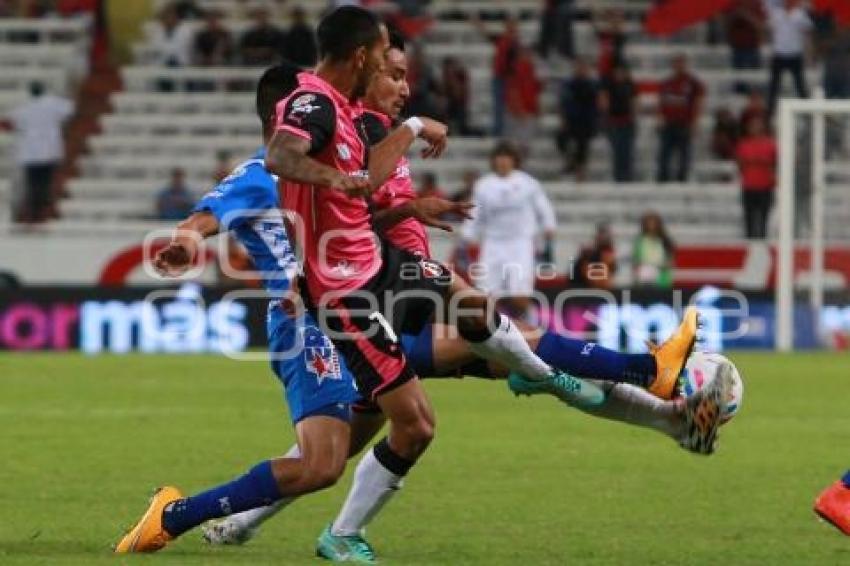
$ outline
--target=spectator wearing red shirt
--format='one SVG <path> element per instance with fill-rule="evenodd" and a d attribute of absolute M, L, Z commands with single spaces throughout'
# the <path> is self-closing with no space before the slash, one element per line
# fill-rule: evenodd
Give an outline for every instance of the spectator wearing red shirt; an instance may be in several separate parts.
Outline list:
<path fill-rule="evenodd" d="M 688 71 L 686 57 L 680 54 L 675 56 L 672 62 L 673 74 L 661 84 L 659 95 L 661 120 L 657 181 L 662 183 L 674 180 L 681 182 L 687 181 L 691 158 L 691 148 L 694 126 L 699 118 L 705 93 L 705 89 L 702 83 Z M 671 177 L 670 166 L 675 157 L 677 161 L 675 176 Z"/>
<path fill-rule="evenodd" d="M 533 138 L 539 113 L 539 96 L 542 86 L 537 76 L 532 53 L 530 49 L 520 46 L 517 54 L 507 72 L 505 80 L 505 103 L 507 112 L 505 126 L 507 137 L 519 145 L 523 153 L 527 153 L 527 144 Z"/>
<path fill-rule="evenodd" d="M 594 20 L 594 31 L 597 39 L 598 51 L 597 71 L 599 77 L 607 77 L 615 67 L 625 64 L 624 52 L 626 39 L 626 35 L 623 29 L 624 16 L 621 10 L 611 9 L 605 11 L 599 21 Z"/>
<path fill-rule="evenodd" d="M 493 116 L 492 135 L 500 138 L 504 132 L 507 100 L 507 84 L 509 76 L 519 55 L 521 46 L 519 38 L 518 23 L 514 16 L 509 16 L 505 23 L 505 27 L 503 33 L 499 35 L 493 35 L 489 33 L 484 25 L 477 16 L 473 16 L 471 22 L 481 34 L 494 44 L 495 50 L 492 67 L 492 81 L 491 85 L 493 102 L 492 107 Z"/>
<path fill-rule="evenodd" d="M 777 149 L 775 139 L 767 133 L 766 125 L 763 119 L 755 117 L 747 124 L 746 136 L 737 144 L 736 157 L 739 166 L 742 192 L 742 204 L 744 213 L 746 238 L 766 238 L 768 216 L 773 203 L 776 175 Z"/>
<path fill-rule="evenodd" d="M 732 59 L 732 66 L 737 69 L 749 69 L 760 68 L 762 63 L 760 49 L 762 41 L 766 15 L 763 9 L 762 0 L 736 0 L 727 12 L 725 16 L 726 39 L 731 49 Z"/>

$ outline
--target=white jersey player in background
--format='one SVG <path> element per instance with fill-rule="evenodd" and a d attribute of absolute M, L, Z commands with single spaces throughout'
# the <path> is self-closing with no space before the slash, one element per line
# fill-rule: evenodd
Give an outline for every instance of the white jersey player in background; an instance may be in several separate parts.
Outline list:
<path fill-rule="evenodd" d="M 477 286 L 501 299 L 513 316 L 526 319 L 536 277 L 537 238 L 543 236 L 546 261 L 552 262 L 552 245 L 556 223 L 554 211 L 540 183 L 533 177 L 520 169 L 520 153 L 510 142 L 502 141 L 497 144 L 491 154 L 492 172 L 478 179 L 473 189 L 471 218 L 463 225 L 462 234 L 465 239 L 480 242 L 481 249 L 478 266 L 470 272 Z"/>

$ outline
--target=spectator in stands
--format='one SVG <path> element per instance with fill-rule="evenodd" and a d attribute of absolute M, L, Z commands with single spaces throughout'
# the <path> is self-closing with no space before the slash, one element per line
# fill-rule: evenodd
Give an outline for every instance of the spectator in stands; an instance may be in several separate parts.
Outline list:
<path fill-rule="evenodd" d="M 552 45 L 560 55 L 571 60 L 575 54 L 573 28 L 573 21 L 575 0 L 545 0 L 544 8 L 541 14 L 539 42 L 537 48 L 541 57 L 548 58 Z"/>
<path fill-rule="evenodd" d="M 496 35 L 490 34 L 477 15 L 473 15 L 471 21 L 481 34 L 494 44 L 495 49 L 492 67 L 492 135 L 498 137 L 504 135 L 507 103 L 507 85 L 511 74 L 515 68 L 515 61 L 518 57 L 521 45 L 519 36 L 517 19 L 512 15 L 506 19 L 503 33 Z"/>
<path fill-rule="evenodd" d="M 178 167 L 172 170 L 170 183 L 160 190 L 156 203 L 157 217 L 161 220 L 181 220 L 187 217 L 193 207 L 194 201 L 194 196 L 187 186 L 185 179 L 185 173 L 183 169 Z"/>
<path fill-rule="evenodd" d="M 216 164 L 213 176 L 213 182 L 216 184 L 220 183 L 223 179 L 230 175 L 233 168 L 231 152 L 224 150 L 218 150 L 216 157 Z"/>
<path fill-rule="evenodd" d="M 833 18 L 830 28 L 820 42 L 818 46 L 824 65 L 823 70 L 823 87 L 826 98 L 850 98 L 850 28 L 840 26 Z"/>
<path fill-rule="evenodd" d="M 787 71 L 791 73 L 798 97 L 807 98 L 808 92 L 804 72 L 804 59 L 807 37 L 813 27 L 813 23 L 803 6 L 801 0 L 782 0 L 781 5 L 775 5 L 768 1 L 765 4 L 768 14 L 768 19 L 772 35 L 773 54 L 771 64 L 769 94 L 769 114 L 773 115 L 782 80 L 782 75 Z"/>
<path fill-rule="evenodd" d="M 508 138 L 515 141 L 519 146 L 522 153 L 527 156 L 529 143 L 534 137 L 539 114 L 539 96 L 542 89 L 542 85 L 537 77 L 532 51 L 524 46 L 519 46 L 516 55 L 511 61 L 505 77 L 505 133 Z"/>
<path fill-rule="evenodd" d="M 755 117 L 748 122 L 746 134 L 737 145 L 736 156 L 740 172 L 746 238 L 766 238 L 767 220 L 772 205 L 776 179 L 777 149 L 775 139 L 768 134 L 764 120 Z"/>
<path fill-rule="evenodd" d="M 668 289 L 672 287 L 672 267 L 674 256 L 674 245 L 666 230 L 662 219 L 657 212 L 647 212 L 642 216 L 640 232 L 635 239 L 632 252 L 632 260 L 634 283 L 639 286 L 647 286 Z"/>
<path fill-rule="evenodd" d="M 216 10 L 208 10 L 205 15 L 205 25 L 197 31 L 194 40 L 194 58 L 195 64 L 203 66 L 218 66 L 227 64 L 232 61 L 234 50 L 233 39 L 230 32 L 222 25 L 222 14 Z"/>
<path fill-rule="evenodd" d="M 738 121 L 730 109 L 726 107 L 722 107 L 715 111 L 715 120 L 712 133 L 711 146 L 713 155 L 717 158 L 723 160 L 728 160 L 734 158 L 739 131 Z"/>
<path fill-rule="evenodd" d="M 578 287 L 596 289 L 603 289 L 607 290 L 613 288 L 614 278 L 617 268 L 616 254 L 612 236 L 609 226 L 603 222 L 597 225 L 594 241 L 582 247 L 579 256 L 571 270 L 573 284 Z"/>
<path fill-rule="evenodd" d="M 430 197 L 434 197 L 442 199 L 446 199 L 446 196 L 443 190 L 439 187 L 436 174 L 432 172 L 426 172 L 422 174 L 420 185 L 417 192 L 420 198 Z"/>
<path fill-rule="evenodd" d="M 586 61 L 578 57 L 574 64 L 572 77 L 563 82 L 560 95 L 561 130 L 558 136 L 557 144 L 565 160 L 565 172 L 575 174 L 576 181 L 583 181 L 586 175 L 586 168 L 590 143 L 596 133 L 597 123 L 597 101 L 598 95 L 596 83 L 591 75 L 590 67 Z"/>
<path fill-rule="evenodd" d="M 679 54 L 674 57 L 672 62 L 673 74 L 661 83 L 659 95 L 661 120 L 660 139 L 657 178 L 658 182 L 668 182 L 674 179 L 680 182 L 686 182 L 690 167 L 692 138 L 701 113 L 705 90 L 703 84 L 688 71 L 686 56 Z M 675 156 L 678 160 L 674 177 L 670 173 L 670 166 Z"/>
<path fill-rule="evenodd" d="M 292 23 L 285 35 L 283 57 L 290 61 L 305 68 L 312 68 L 317 62 L 317 49 L 314 28 L 308 23 L 306 11 L 301 6 L 297 6 L 292 9 L 291 16 Z"/>
<path fill-rule="evenodd" d="M 760 50 L 765 22 L 765 15 L 762 5 L 762 0 L 736 0 L 725 14 L 726 39 L 731 49 L 731 62 L 733 67 L 737 69 L 749 69 L 760 68 L 762 63 Z"/>
<path fill-rule="evenodd" d="M 264 7 L 257 7 L 252 14 L 254 25 L 245 31 L 240 42 L 240 51 L 242 63 L 246 65 L 264 66 L 273 64 L 279 59 L 285 48 L 285 32 L 271 23 L 269 10 Z"/>
<path fill-rule="evenodd" d="M 612 71 L 614 67 L 626 63 L 624 54 L 626 37 L 623 27 L 624 18 L 621 10 L 615 9 L 609 9 L 593 19 L 594 30 L 597 40 L 597 50 L 598 54 L 597 71 L 599 77 L 605 77 Z"/>
<path fill-rule="evenodd" d="M 63 125 L 70 119 L 74 112 L 74 103 L 66 98 L 45 93 L 44 85 L 39 82 L 35 82 L 30 85 L 30 100 L 11 110 L 7 121 L 15 133 L 15 144 L 16 164 L 22 168 L 24 183 L 23 208 L 18 217 L 25 222 L 41 222 L 47 219 L 51 201 L 51 195 L 55 174 L 64 159 Z"/>
<path fill-rule="evenodd" d="M 616 65 L 608 76 L 603 78 L 601 82 L 598 100 L 598 107 L 611 148 L 612 154 L 614 179 L 618 182 L 628 182 L 633 180 L 634 143 L 636 132 L 636 119 L 637 88 L 631 77 L 628 68 L 624 65 Z"/>
<path fill-rule="evenodd" d="M 445 104 L 442 96 L 441 87 L 433 71 L 422 44 L 414 42 L 410 51 L 408 61 L 408 71 L 407 78 L 410 90 L 410 96 L 404 113 L 408 115 L 421 115 L 444 120 L 444 112 Z"/>
<path fill-rule="evenodd" d="M 747 125 L 753 117 L 757 117 L 764 120 L 765 124 L 769 124 L 769 116 L 765 99 L 761 91 L 752 88 L 749 92 L 747 102 L 741 112 L 738 122 L 738 131 L 742 134 L 746 131 Z"/>
<path fill-rule="evenodd" d="M 186 66 L 190 64 L 192 59 L 192 49 L 194 37 L 191 27 L 179 17 L 176 6 L 173 4 L 163 7 L 157 19 L 149 30 L 148 44 L 158 46 L 157 62 L 162 65 L 170 67 Z"/>
<path fill-rule="evenodd" d="M 443 59 L 442 66 L 442 89 L 445 99 L 445 112 L 448 124 L 451 132 L 462 136 L 479 135 L 481 132 L 474 131 L 469 125 L 468 111 L 470 98 L 470 82 L 467 70 L 457 57 L 450 56 Z"/>

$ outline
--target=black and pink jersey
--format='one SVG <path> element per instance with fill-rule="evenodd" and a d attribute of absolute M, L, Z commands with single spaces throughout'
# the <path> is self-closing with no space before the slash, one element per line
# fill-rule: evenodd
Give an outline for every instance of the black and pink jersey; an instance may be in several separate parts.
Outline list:
<path fill-rule="evenodd" d="M 368 203 L 363 197 L 350 197 L 333 187 L 320 187 L 281 179 L 282 206 L 286 215 L 291 236 L 302 264 L 310 296 L 319 305 L 337 295 L 360 288 L 381 269 L 380 251 L 372 228 Z M 309 155 L 320 162 L 349 175 L 361 175 L 368 169 L 368 144 L 360 124 L 355 122 L 358 111 L 352 103 L 328 83 L 314 74 L 303 72 L 298 75 L 299 86 L 290 96 L 278 103 L 276 111 L 276 128 L 310 140 Z"/>

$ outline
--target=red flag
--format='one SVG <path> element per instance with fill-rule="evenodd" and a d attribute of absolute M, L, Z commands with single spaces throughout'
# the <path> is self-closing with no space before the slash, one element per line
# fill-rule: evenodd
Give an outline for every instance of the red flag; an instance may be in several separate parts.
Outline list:
<path fill-rule="evenodd" d="M 832 14 L 838 24 L 844 26 L 850 26 L 850 1 L 844 0 L 814 0 L 812 6 L 816 11 L 827 12 Z"/>
<path fill-rule="evenodd" d="M 687 27 L 705 20 L 727 9 L 734 0 L 664 0 L 656 5 L 648 14 L 645 23 L 645 29 L 647 33 L 660 36 L 669 35 Z"/>

